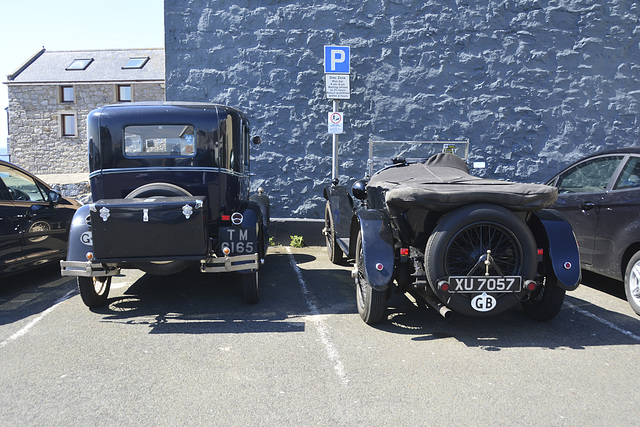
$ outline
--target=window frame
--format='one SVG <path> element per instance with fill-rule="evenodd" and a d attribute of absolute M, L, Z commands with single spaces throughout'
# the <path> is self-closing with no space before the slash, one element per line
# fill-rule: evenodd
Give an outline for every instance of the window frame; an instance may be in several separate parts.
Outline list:
<path fill-rule="evenodd" d="M 60 135 L 62 137 L 78 137 L 78 131 L 77 112 L 65 112 L 67 111 L 59 113 Z M 69 133 L 69 130 L 66 121 L 68 117 L 73 117 L 73 134 Z"/>
<path fill-rule="evenodd" d="M 60 88 L 59 95 L 60 99 L 60 103 L 64 103 L 66 104 L 75 102 L 75 87 L 72 85 L 61 85 Z M 65 96 L 65 89 L 71 89 L 71 99 L 67 99 Z"/>
<path fill-rule="evenodd" d="M 131 84 L 120 84 L 116 85 L 116 102 L 133 102 L 133 88 Z M 129 99 L 123 99 L 121 95 L 123 95 L 121 91 L 124 87 L 129 89 Z"/>

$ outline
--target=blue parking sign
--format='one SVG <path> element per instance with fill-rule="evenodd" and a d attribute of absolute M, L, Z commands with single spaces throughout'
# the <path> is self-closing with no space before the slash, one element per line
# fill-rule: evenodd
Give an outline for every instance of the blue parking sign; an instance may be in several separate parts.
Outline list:
<path fill-rule="evenodd" d="M 346 46 L 325 46 L 324 56 L 325 62 L 325 73 L 331 73 L 350 74 L 350 47 Z"/>

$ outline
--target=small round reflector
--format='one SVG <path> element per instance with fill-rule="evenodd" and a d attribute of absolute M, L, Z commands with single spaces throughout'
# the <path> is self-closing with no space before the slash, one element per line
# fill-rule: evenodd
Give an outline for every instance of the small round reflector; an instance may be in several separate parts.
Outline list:
<path fill-rule="evenodd" d="M 377 263 L 375 267 L 378 271 L 382 271 L 384 267 L 383 266 L 381 263 Z"/>
<path fill-rule="evenodd" d="M 92 258 L 94 257 L 92 252 L 87 252 L 86 255 L 86 259 L 90 261 L 90 260 L 94 259 Z"/>

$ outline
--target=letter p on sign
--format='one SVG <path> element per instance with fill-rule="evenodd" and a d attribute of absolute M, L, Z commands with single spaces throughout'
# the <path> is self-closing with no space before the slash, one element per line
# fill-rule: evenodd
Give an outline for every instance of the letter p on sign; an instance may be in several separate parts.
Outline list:
<path fill-rule="evenodd" d="M 350 74 L 350 48 L 347 46 L 325 46 L 324 58 L 325 60 L 325 73 L 331 73 Z"/>

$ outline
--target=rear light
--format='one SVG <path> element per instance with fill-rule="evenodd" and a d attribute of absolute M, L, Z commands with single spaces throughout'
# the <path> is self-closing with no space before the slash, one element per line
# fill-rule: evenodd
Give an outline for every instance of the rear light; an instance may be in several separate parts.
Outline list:
<path fill-rule="evenodd" d="M 537 250 L 537 254 L 540 256 L 544 255 L 544 249 L 540 248 Z"/>
<path fill-rule="evenodd" d="M 525 286 L 527 290 L 532 291 L 536 289 L 537 285 L 537 283 L 536 282 L 532 280 L 529 280 L 525 282 Z"/>
<path fill-rule="evenodd" d="M 231 220 L 231 216 L 229 215 L 222 215 L 221 218 L 222 221 L 229 221 Z"/>
<path fill-rule="evenodd" d="M 438 282 L 438 286 L 439 290 L 446 292 L 448 292 L 450 288 L 450 284 L 446 281 L 443 280 L 443 281 Z"/>
<path fill-rule="evenodd" d="M 407 248 L 401 248 L 400 251 L 400 255 L 404 256 L 408 256 L 409 254 L 409 249 Z"/>

